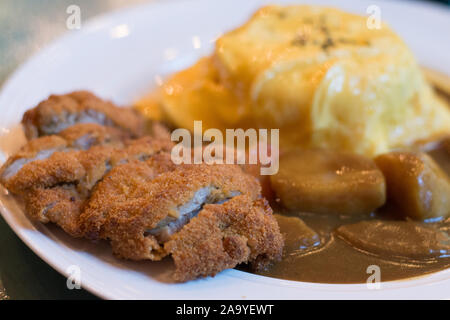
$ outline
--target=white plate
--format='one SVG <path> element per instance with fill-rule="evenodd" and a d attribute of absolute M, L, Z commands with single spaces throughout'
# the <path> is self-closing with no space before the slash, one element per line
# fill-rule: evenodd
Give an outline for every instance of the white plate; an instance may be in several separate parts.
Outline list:
<path fill-rule="evenodd" d="M 187 66 L 211 50 L 214 39 L 223 32 L 243 23 L 255 9 L 266 2 L 258 0 L 231 0 L 221 1 L 198 0 L 149 4 L 105 15 L 83 25 L 81 30 L 69 33 L 41 51 L 16 71 L 3 88 L 0 95 L 0 126 L 5 133 L 19 123 L 23 112 L 52 93 L 63 93 L 76 89 L 88 89 L 103 97 L 119 103 L 129 103 L 147 91 L 159 77 Z M 98 296 L 109 299 L 302 299 L 333 298 L 380 299 L 413 298 L 450 298 L 450 269 L 412 280 L 383 283 L 380 290 L 369 290 L 365 284 L 349 285 L 317 284 L 278 280 L 229 269 L 214 278 L 203 279 L 183 284 L 170 284 L 160 280 L 167 264 L 150 262 L 134 263 L 117 260 L 111 254 L 106 244 L 94 245 L 87 241 L 71 239 L 55 227 L 31 224 L 19 206 L 7 195 L 1 195 L 0 207 L 2 215 L 19 237 L 38 255 L 62 274 L 67 275 L 67 268 L 72 265 L 78 265 L 81 271 L 82 286 Z M 450 74 L 450 42 L 447 34 L 450 29 L 450 13 L 446 10 L 419 3 L 364 1 L 313 1 L 336 6 L 365 16 L 368 5 L 376 4 L 380 7 L 382 16 L 405 39 L 423 65 Z M 23 140 L 20 130 L 14 129 L 11 134 L 0 139 L 0 146 L 6 155 L 19 147 Z"/>

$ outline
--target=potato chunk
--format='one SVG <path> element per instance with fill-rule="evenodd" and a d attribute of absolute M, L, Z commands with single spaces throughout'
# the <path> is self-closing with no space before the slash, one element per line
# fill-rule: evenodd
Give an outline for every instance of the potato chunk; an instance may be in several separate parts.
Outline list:
<path fill-rule="evenodd" d="M 274 216 L 276 219 L 282 233 L 284 237 L 285 245 L 283 250 L 285 255 L 288 255 L 297 252 L 301 252 L 319 246 L 321 242 L 320 236 L 312 229 L 305 224 L 304 221 L 297 217 L 281 215 L 282 214 L 275 214 Z"/>
<path fill-rule="evenodd" d="M 327 214 L 331 213 L 347 215 L 360 214 L 368 214 L 385 203 L 385 183 L 383 175 L 372 160 L 362 156 L 322 150 L 295 150 L 287 153 L 280 157 L 280 168 L 278 174 L 271 176 L 271 183 L 282 204 L 289 209 L 298 210 L 306 212 L 321 213 Z"/>
<path fill-rule="evenodd" d="M 444 138 L 439 141 L 432 143 L 435 146 L 430 149 L 426 150 L 423 151 L 426 151 L 447 174 L 448 175 L 450 175 L 450 136 Z"/>
<path fill-rule="evenodd" d="M 355 224 L 340 226 L 335 233 L 359 249 L 379 255 L 391 257 L 400 257 L 414 259 L 421 259 L 434 258 L 450 254 L 450 237 L 442 231 L 416 222 L 408 221 L 388 221 L 375 220 L 371 221 L 363 221 Z"/>
<path fill-rule="evenodd" d="M 375 161 L 385 176 L 387 187 L 388 202 L 393 203 L 399 210 L 401 216 L 419 220 L 440 217 L 446 217 L 450 215 L 450 180 L 448 176 L 436 163 L 432 158 L 424 153 L 418 152 L 392 152 L 378 156 Z"/>

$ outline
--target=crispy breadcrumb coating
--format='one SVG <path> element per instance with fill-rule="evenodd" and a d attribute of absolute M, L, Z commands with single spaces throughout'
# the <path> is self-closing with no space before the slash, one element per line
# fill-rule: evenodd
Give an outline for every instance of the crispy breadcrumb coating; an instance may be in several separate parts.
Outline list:
<path fill-rule="evenodd" d="M 193 199 L 196 192 L 203 188 L 209 188 L 210 192 L 204 200 L 212 203 L 227 199 L 237 192 L 250 195 L 254 200 L 259 195 L 260 189 L 259 185 L 253 177 L 244 174 L 238 166 L 228 165 L 179 165 L 173 170 L 167 171 L 147 181 L 143 181 L 138 170 L 127 170 L 123 171 L 118 168 L 110 173 L 104 180 L 100 182 L 81 217 L 81 222 L 86 228 L 86 233 L 95 238 L 110 239 L 113 250 L 118 256 L 134 260 L 147 259 L 158 260 L 165 256 L 166 252 L 162 251 L 155 236 L 151 235 L 147 231 L 156 228 L 161 221 L 168 222 L 172 216 L 175 221 L 179 216 L 179 208 Z M 111 191 L 111 186 L 115 187 Z"/>
<path fill-rule="evenodd" d="M 52 222 L 60 226 L 67 233 L 75 237 L 81 237 L 82 235 L 79 223 L 79 216 L 84 206 L 85 198 L 78 193 L 75 185 L 64 185 L 51 188 L 38 188 L 30 190 L 26 195 L 25 199 L 25 208 L 28 215 L 34 219 L 44 223 Z"/>
<path fill-rule="evenodd" d="M 136 140 L 126 140 L 119 144 L 107 144 L 94 146 L 87 150 L 59 149 L 46 158 L 39 159 L 33 158 L 17 169 L 14 175 L 1 175 L 1 182 L 13 193 L 22 197 L 29 215 L 33 218 L 44 223 L 52 222 L 57 224 L 72 236 L 82 236 L 82 229 L 78 219 L 86 200 L 90 197 L 93 187 L 113 168 L 131 161 L 144 161 L 161 152 L 171 150 L 172 141 L 158 139 L 150 137 L 144 137 Z M 57 136 L 49 136 L 33 140 L 23 147 L 13 158 L 16 163 L 22 160 L 19 156 L 33 156 L 40 146 L 51 147 L 67 147 L 67 141 Z M 8 161 L 2 168 L 0 172 L 9 172 L 12 163 Z"/>
<path fill-rule="evenodd" d="M 123 145 L 123 142 L 132 138 L 132 134 L 119 128 L 103 126 L 95 123 L 81 123 L 69 127 L 57 134 L 61 138 L 65 139 L 70 147 L 78 149 L 88 149 L 93 146 L 97 145 L 114 144 L 118 146 Z"/>
<path fill-rule="evenodd" d="M 87 150 L 70 150 L 54 152 L 50 157 L 41 160 L 37 160 L 24 164 L 20 170 L 14 175 L 8 179 L 3 179 L 2 183 L 10 190 L 17 194 L 21 194 L 32 188 L 48 188 L 60 184 L 69 184 L 74 183 L 81 184 L 82 187 L 90 189 L 98 181 L 113 167 L 119 164 L 127 162 L 134 159 L 143 160 L 155 153 L 163 150 L 168 151 L 172 145 L 170 141 L 164 140 L 154 139 L 150 137 L 144 137 L 140 139 L 131 141 L 123 148 L 107 145 L 94 146 Z"/>
<path fill-rule="evenodd" d="M 8 180 L 18 172 L 26 164 L 36 160 L 43 160 L 49 158 L 53 153 L 65 151 L 85 150 L 97 145 L 123 146 L 125 141 L 130 138 L 130 134 L 115 128 L 102 126 L 95 124 L 77 124 L 61 132 L 57 135 L 46 136 L 31 140 L 16 153 L 10 157 L 0 170 L 0 175 L 3 180 Z"/>
<path fill-rule="evenodd" d="M 121 108 L 108 101 L 104 101 L 88 91 L 76 91 L 67 94 L 59 95 L 52 95 L 47 99 L 41 102 L 34 108 L 25 113 L 22 120 L 27 138 L 32 139 L 41 136 L 55 134 L 77 123 L 95 123 L 106 126 L 118 127 L 127 131 L 136 137 L 143 136 L 145 128 L 145 121 L 134 109 L 128 108 Z"/>
<path fill-rule="evenodd" d="M 272 210 L 265 199 L 252 200 L 249 195 L 239 195 L 223 204 L 206 204 L 201 212 L 177 233 L 164 246 L 165 251 L 171 255 L 175 262 L 176 268 L 174 278 L 178 281 L 184 282 L 199 277 L 212 276 L 225 269 L 232 268 L 242 263 L 251 263 L 255 269 L 264 269 L 270 262 L 280 260 L 284 242 L 277 223 L 272 214 Z"/>

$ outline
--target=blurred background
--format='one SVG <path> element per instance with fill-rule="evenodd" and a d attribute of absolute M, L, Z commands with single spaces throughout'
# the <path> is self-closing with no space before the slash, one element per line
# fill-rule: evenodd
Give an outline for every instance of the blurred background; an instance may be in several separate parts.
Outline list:
<path fill-rule="evenodd" d="M 4 81 L 8 74 L 12 72 L 21 62 L 44 46 L 53 39 L 66 31 L 65 22 L 67 18 L 66 8 L 70 5 L 74 4 L 82 8 L 82 20 L 85 21 L 93 16 L 113 10 L 145 2 L 162 1 L 177 1 L 175 0 L 60 0 L 0 0 L 0 37 L 0 59 L 1 63 L 0 76 L 0 84 Z M 427 2 L 432 2 L 444 5 L 450 5 L 450 0 L 430 0 Z"/>
<path fill-rule="evenodd" d="M 92 17 L 110 11 L 146 2 L 161 1 L 178 1 L 175 0 L 38 0 L 0 0 L 0 86 L 15 69 L 28 58 L 57 37 L 67 31 L 66 22 L 68 15 L 66 11 L 67 7 L 75 4 L 81 8 L 81 18 L 83 22 Z M 5 299 L 91 299 L 95 297 L 83 290 L 67 290 L 65 278 L 60 275 L 28 249 L 0 217 L 0 300 Z M 435 0 L 436 5 L 449 6 L 450 0 Z"/>

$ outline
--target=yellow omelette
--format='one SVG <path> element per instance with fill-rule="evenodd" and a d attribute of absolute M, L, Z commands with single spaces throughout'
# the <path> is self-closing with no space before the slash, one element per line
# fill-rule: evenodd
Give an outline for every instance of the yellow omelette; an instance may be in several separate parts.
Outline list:
<path fill-rule="evenodd" d="M 203 120 L 203 128 L 280 128 L 280 147 L 315 147 L 345 151 L 373 156 L 426 138 L 450 133 L 450 112 L 447 105 L 436 96 L 424 77 L 412 53 L 401 39 L 384 23 L 379 29 L 367 27 L 367 17 L 346 13 L 337 9 L 313 6 L 296 5 L 292 6 L 269 6 L 261 8 L 242 26 L 227 33 L 217 40 L 213 55 L 200 60 L 193 66 L 174 75 L 163 84 L 153 100 L 142 100 L 137 106 L 148 114 L 159 114 L 178 127 L 192 129 L 194 120 Z"/>

